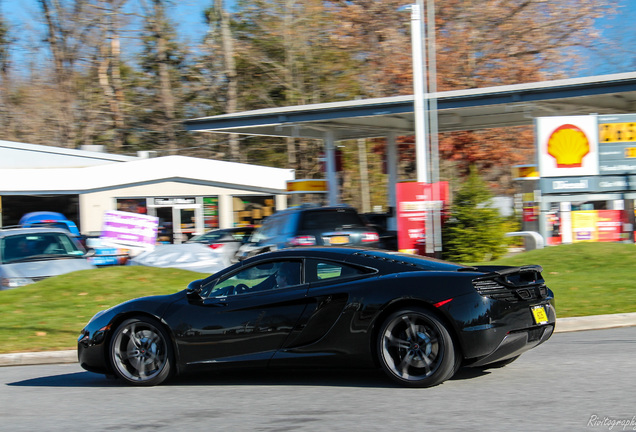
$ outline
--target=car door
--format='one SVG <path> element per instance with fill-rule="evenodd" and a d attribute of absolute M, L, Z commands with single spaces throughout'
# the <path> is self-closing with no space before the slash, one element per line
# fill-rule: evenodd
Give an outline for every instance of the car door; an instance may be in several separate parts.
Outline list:
<path fill-rule="evenodd" d="M 260 263 L 240 268 L 236 271 L 204 285 L 202 293 L 204 297 L 201 301 L 190 301 L 182 310 L 173 312 L 172 316 L 166 318 L 175 329 L 181 361 L 188 364 L 205 363 L 221 363 L 233 361 L 245 361 L 266 362 L 288 337 L 307 305 L 307 284 L 303 283 L 301 276 L 302 260 L 279 260 L 260 262 Z M 285 285 L 280 276 L 286 270 L 295 274 L 289 276 Z"/>
<path fill-rule="evenodd" d="M 285 350 L 295 349 L 313 344 L 324 338 L 326 334 L 331 331 L 345 309 L 350 302 L 349 295 L 352 285 L 373 274 L 374 270 L 350 265 L 342 262 L 322 259 L 306 259 L 304 268 L 305 272 L 305 280 L 308 284 L 307 301 L 308 306 L 296 327 L 284 345 Z M 283 358 L 286 354 L 280 353 L 277 357 Z"/>

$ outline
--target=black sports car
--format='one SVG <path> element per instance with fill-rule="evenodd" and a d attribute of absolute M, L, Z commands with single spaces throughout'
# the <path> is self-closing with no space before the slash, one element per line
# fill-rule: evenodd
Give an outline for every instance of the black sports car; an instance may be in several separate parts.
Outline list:
<path fill-rule="evenodd" d="M 522 353 L 546 341 L 552 334 L 556 319 L 552 292 L 545 286 L 540 266 L 506 267 L 469 267 L 423 257 L 377 250 L 333 247 L 310 247 L 285 249 L 252 257 L 201 280 L 192 281 L 185 290 L 169 295 L 141 298 L 129 301 L 95 315 L 82 331 L 78 341 L 78 361 L 86 370 L 113 375 L 132 384 L 157 385 L 175 373 L 243 366 L 272 367 L 380 367 L 394 380 L 406 386 L 423 387 L 436 385 L 451 377 L 460 366 L 501 366 L 514 360 Z"/>

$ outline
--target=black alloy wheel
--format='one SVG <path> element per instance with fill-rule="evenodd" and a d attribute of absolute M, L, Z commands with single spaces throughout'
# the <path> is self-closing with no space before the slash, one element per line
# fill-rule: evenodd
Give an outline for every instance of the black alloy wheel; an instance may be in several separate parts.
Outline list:
<path fill-rule="evenodd" d="M 383 324 L 378 335 L 377 350 L 380 362 L 382 368 L 389 377 L 402 385 L 410 387 L 430 387 L 439 384 L 452 376 L 457 368 L 456 354 L 452 339 L 445 325 L 432 313 L 423 309 L 413 308 L 400 310 L 389 316 Z"/>
<path fill-rule="evenodd" d="M 170 376 L 173 366 L 173 357 L 172 348 L 169 337 L 156 320 L 146 317 L 135 317 L 124 321 L 116 329 L 111 340 L 109 350 L 110 361 L 117 377 L 129 383 L 136 385 L 151 386 L 160 384 Z"/>

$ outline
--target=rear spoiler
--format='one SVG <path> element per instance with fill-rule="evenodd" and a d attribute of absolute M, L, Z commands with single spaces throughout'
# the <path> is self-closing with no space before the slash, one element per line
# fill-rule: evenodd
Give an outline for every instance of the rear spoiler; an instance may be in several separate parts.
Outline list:
<path fill-rule="evenodd" d="M 496 276 L 504 276 L 509 274 L 520 273 L 535 272 L 540 273 L 543 271 L 543 267 L 540 265 L 527 265 L 523 266 L 516 267 L 502 266 L 477 266 L 471 268 L 477 271 L 487 273 L 482 276 L 477 277 L 475 280 L 489 279 Z"/>

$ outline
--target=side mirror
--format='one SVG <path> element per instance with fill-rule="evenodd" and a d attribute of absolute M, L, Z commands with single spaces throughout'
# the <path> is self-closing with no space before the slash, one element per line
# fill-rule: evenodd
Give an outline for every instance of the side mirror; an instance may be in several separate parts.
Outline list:
<path fill-rule="evenodd" d="M 200 280 L 195 280 L 189 283 L 187 289 L 187 297 L 192 300 L 201 300 L 201 298 L 200 294 L 202 290 L 201 284 L 202 284 L 203 279 L 198 279 Z"/>

